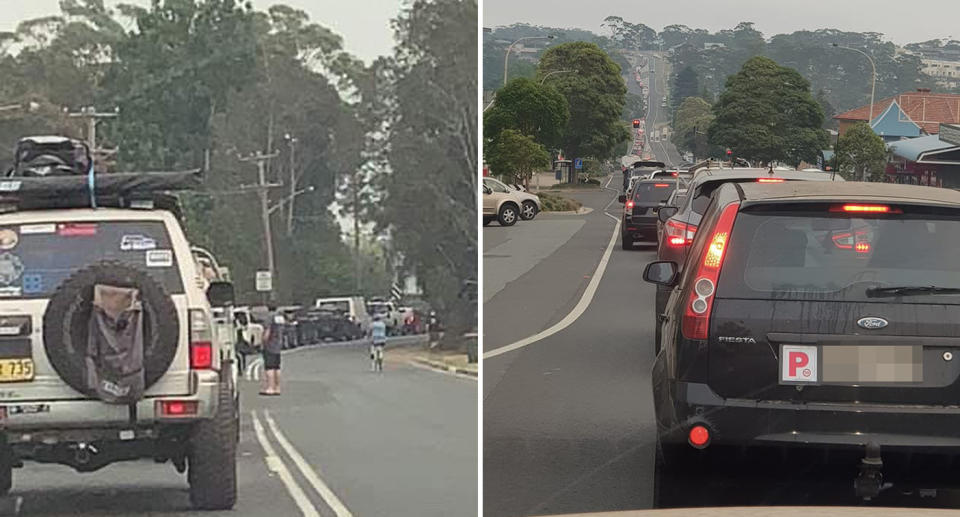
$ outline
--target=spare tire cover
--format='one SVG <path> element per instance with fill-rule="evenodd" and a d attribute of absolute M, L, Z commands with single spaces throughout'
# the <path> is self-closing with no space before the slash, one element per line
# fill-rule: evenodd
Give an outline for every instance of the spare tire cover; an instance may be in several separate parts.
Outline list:
<path fill-rule="evenodd" d="M 85 384 L 85 358 L 88 336 L 88 325 L 93 304 L 93 291 L 96 284 L 139 289 L 143 308 L 143 321 L 145 390 L 156 383 L 168 369 L 176 355 L 180 330 L 177 310 L 171 298 L 160 284 L 143 271 L 125 264 L 113 261 L 103 261 L 77 271 L 59 286 L 52 296 L 43 317 L 43 333 L 44 347 L 50 363 L 61 378 L 70 386 L 88 396 L 97 397 Z"/>

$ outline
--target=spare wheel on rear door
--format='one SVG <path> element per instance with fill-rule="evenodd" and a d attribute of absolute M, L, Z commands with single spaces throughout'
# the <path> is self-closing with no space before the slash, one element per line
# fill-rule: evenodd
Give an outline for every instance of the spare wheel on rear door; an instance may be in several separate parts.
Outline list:
<path fill-rule="evenodd" d="M 145 388 L 149 388 L 159 380 L 170 366 L 177 352 L 180 329 L 176 308 L 171 298 L 162 285 L 140 269 L 115 261 L 101 261 L 78 271 L 65 280 L 56 290 L 51 297 L 43 318 L 43 335 L 45 351 L 52 366 L 67 384 L 88 396 L 95 397 L 96 393 L 88 388 L 85 381 L 85 353 L 87 349 L 88 325 L 93 304 L 94 286 L 98 284 L 139 289 L 141 299 L 143 318 L 143 353 Z"/>

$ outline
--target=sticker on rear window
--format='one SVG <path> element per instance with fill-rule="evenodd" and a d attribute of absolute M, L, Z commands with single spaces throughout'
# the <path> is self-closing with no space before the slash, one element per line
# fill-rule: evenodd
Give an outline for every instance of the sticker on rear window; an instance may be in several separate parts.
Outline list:
<path fill-rule="evenodd" d="M 22 181 L 0 181 L 0 191 L 5 192 L 12 192 L 19 191 L 21 187 Z"/>
<path fill-rule="evenodd" d="M 121 251 L 133 251 L 154 250 L 157 246 L 156 240 L 144 235 L 123 235 L 121 241 L 120 247 Z"/>
<path fill-rule="evenodd" d="M 23 273 L 24 267 L 20 258 L 8 252 L 0 254 L 0 284 L 7 286 L 11 285 L 19 279 Z"/>
<path fill-rule="evenodd" d="M 68 223 L 58 225 L 58 234 L 62 236 L 93 236 L 97 234 L 97 225 L 92 223 Z"/>
<path fill-rule="evenodd" d="M 43 280 L 41 275 L 37 274 L 23 274 L 23 293 L 28 294 L 35 294 L 43 292 Z"/>
<path fill-rule="evenodd" d="M 20 231 L 21 235 L 34 234 L 52 234 L 56 232 L 57 226 L 52 223 L 48 224 L 39 224 L 23 225 L 20 227 Z"/>
<path fill-rule="evenodd" d="M 9 286 L 0 288 L 0 297 L 18 297 L 22 295 L 22 291 L 21 287 L 17 286 Z"/>
<path fill-rule="evenodd" d="M 0 232 L 0 250 L 9 250 L 15 248 L 19 241 L 19 238 L 17 234 L 14 230 L 8 229 L 2 229 Z"/>
<path fill-rule="evenodd" d="M 817 361 L 817 354 L 818 350 L 817 346 L 785 345 L 781 345 L 780 364 L 780 381 L 786 383 L 816 383 L 818 380 Z"/>
<path fill-rule="evenodd" d="M 172 250 L 164 250 L 149 250 L 146 254 L 146 263 L 147 267 L 173 267 L 173 254 Z"/>

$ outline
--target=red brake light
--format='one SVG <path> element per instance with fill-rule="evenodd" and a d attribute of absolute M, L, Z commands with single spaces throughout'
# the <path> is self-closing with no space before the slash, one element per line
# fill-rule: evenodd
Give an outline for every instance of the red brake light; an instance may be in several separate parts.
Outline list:
<path fill-rule="evenodd" d="M 847 204 L 843 205 L 835 205 L 830 208 L 830 212 L 842 212 L 865 213 L 902 213 L 901 209 L 894 208 L 887 205 L 874 205 L 852 204 Z"/>
<path fill-rule="evenodd" d="M 663 188 L 671 186 L 669 185 L 671 184 L 662 183 L 653 184 L 655 188 Z"/>
<path fill-rule="evenodd" d="M 160 416 L 174 417 L 181 416 L 188 416 L 197 414 L 198 405 L 197 401 L 164 400 L 157 402 L 158 408 L 158 412 Z"/>
<path fill-rule="evenodd" d="M 190 363 L 191 369 L 208 369 L 212 368 L 213 364 L 212 343 L 209 341 L 195 341 L 191 343 L 190 352 Z"/>
<path fill-rule="evenodd" d="M 871 247 L 869 243 L 865 242 L 858 242 L 855 246 L 855 251 L 859 253 L 867 253 L 870 251 Z"/>
<path fill-rule="evenodd" d="M 780 183 L 785 182 L 785 179 L 781 178 L 759 178 L 758 177 L 757 182 L 762 183 Z"/>
<path fill-rule="evenodd" d="M 695 277 L 695 289 L 690 293 L 682 320 L 682 334 L 689 339 L 707 340 L 708 336 L 709 319 L 711 314 L 713 297 L 732 229 L 739 207 L 739 201 L 727 205 L 723 210 L 714 228 Z"/>
<path fill-rule="evenodd" d="M 625 205 L 625 208 L 628 210 L 632 210 L 635 204 L 633 200 L 628 200 Z"/>
<path fill-rule="evenodd" d="M 697 227 L 670 219 L 665 223 L 664 231 L 666 232 L 668 244 L 674 246 L 687 246 L 691 244 L 696 233 Z"/>
<path fill-rule="evenodd" d="M 707 428 L 701 425 L 697 425 L 690 429 L 688 436 L 689 443 L 694 447 L 699 448 L 704 448 L 708 443 L 710 439 L 710 434 Z"/>

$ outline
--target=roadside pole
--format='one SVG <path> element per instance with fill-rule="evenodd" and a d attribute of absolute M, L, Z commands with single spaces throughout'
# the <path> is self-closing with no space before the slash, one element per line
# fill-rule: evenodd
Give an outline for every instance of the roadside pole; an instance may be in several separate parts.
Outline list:
<path fill-rule="evenodd" d="M 274 153 L 267 155 L 258 152 L 257 154 L 246 158 L 241 158 L 240 161 L 247 162 L 256 162 L 258 169 L 258 184 L 254 186 L 242 186 L 241 188 L 257 190 L 260 198 L 262 225 L 263 223 L 265 247 L 266 245 L 268 271 L 269 271 L 272 279 L 275 275 L 274 253 L 270 220 L 270 213 L 268 203 L 268 189 L 270 188 L 282 186 L 282 184 L 268 184 L 266 181 L 266 166 L 270 160 L 277 157 L 279 153 Z M 270 301 L 275 301 L 276 297 L 274 288 L 269 291 L 269 297 Z"/>
<path fill-rule="evenodd" d="M 79 112 L 69 113 L 67 117 L 74 118 L 81 118 L 86 120 L 87 124 L 87 139 L 91 154 L 91 159 L 95 168 L 98 150 L 96 142 L 97 138 L 96 131 L 96 126 L 100 119 L 118 118 L 118 112 L 97 112 L 95 108 L 91 106 L 82 108 Z"/>

